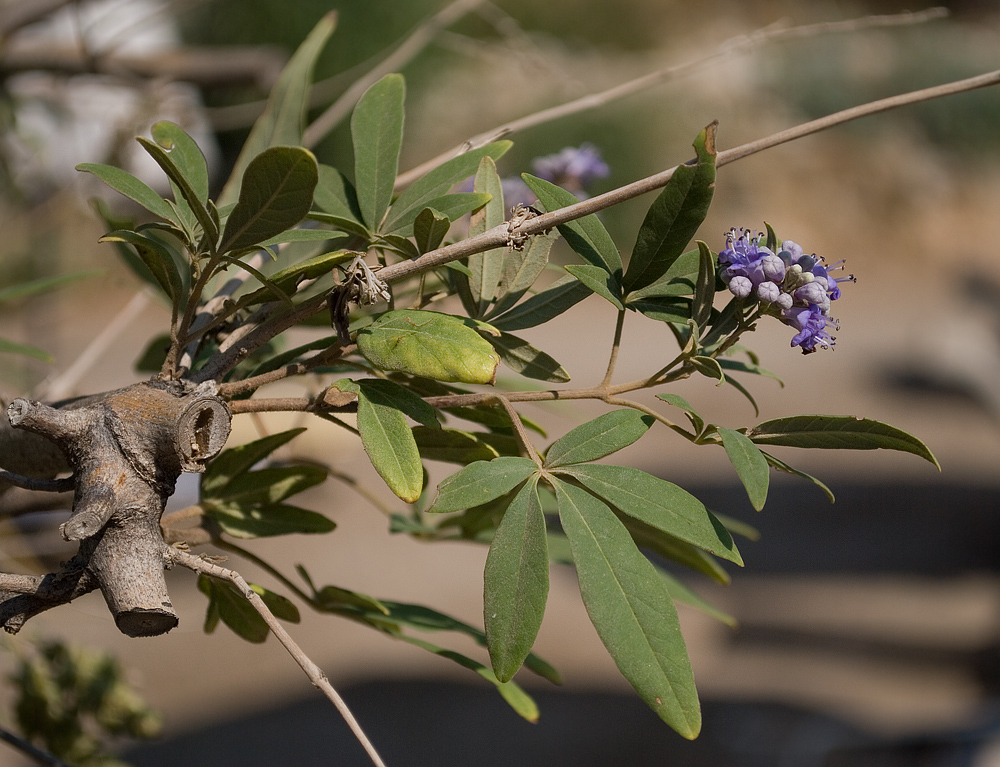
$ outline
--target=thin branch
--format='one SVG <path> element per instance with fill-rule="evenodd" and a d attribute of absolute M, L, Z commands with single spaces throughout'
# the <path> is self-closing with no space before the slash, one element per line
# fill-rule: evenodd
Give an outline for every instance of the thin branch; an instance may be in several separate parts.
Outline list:
<path fill-rule="evenodd" d="M 767 43 L 788 39 L 861 31 L 867 29 L 918 24 L 942 18 L 948 15 L 947 8 L 932 8 L 917 13 L 907 12 L 892 15 L 872 16 L 839 22 L 828 22 L 792 27 L 773 26 L 727 41 L 715 52 L 702 58 L 649 73 L 601 92 L 590 94 L 537 112 L 480 133 L 447 151 L 398 176 L 395 184 L 397 192 L 450 158 L 481 147 L 513 133 L 604 106 L 609 103 L 701 69 L 718 60 L 744 52 Z"/>
<path fill-rule="evenodd" d="M 40 764 L 49 767 L 71 767 L 68 764 L 51 754 L 37 747 L 25 739 L 12 733 L 5 728 L 0 727 L 0 739 L 6 742 Z"/>
<path fill-rule="evenodd" d="M 323 692 L 338 710 L 376 767 L 386 767 L 371 742 L 367 737 L 345 702 L 333 687 L 324 673 L 301 649 L 267 607 L 261 598 L 237 572 L 209 562 L 180 549 L 172 548 L 169 555 L 173 562 L 205 575 L 228 581 L 234 585 L 264 620 L 271 631 L 305 673 L 313 685 Z"/>
<path fill-rule="evenodd" d="M 35 491 L 50 492 L 65 492 L 73 490 L 77 484 L 73 476 L 60 479 L 42 479 L 32 478 L 0 469 L 0 482 L 6 482 L 23 489 Z"/>
<path fill-rule="evenodd" d="M 625 315 L 625 310 L 619 310 L 612 347 L 605 375 L 601 383 L 602 386 L 608 386 L 611 382 L 619 353 L 621 343 L 623 327 Z"/>
<path fill-rule="evenodd" d="M 427 253 L 416 259 L 388 265 L 379 272 L 379 278 L 388 283 L 396 282 L 471 255 L 504 246 L 514 237 L 535 235 L 665 186 L 676 170 L 677 166 L 603 194 L 529 219 L 512 231 L 506 222 L 483 233 Z M 1000 69 L 983 75 L 890 97 L 851 108 L 803 124 L 717 154 L 715 166 L 719 167 L 778 145 L 792 141 L 859 118 L 908 105 L 995 85 L 1000 83 Z M 267 325 L 258 327 L 226 352 L 218 354 L 206 366 L 191 377 L 195 383 L 217 378 L 224 375 L 254 350 L 285 330 L 327 308 L 327 295 L 319 295 L 302 303 L 296 311 L 283 315 Z"/>
<path fill-rule="evenodd" d="M 357 348 L 353 343 L 345 347 L 337 342 L 305 361 L 290 364 L 278 369 L 247 378 L 219 385 L 218 393 L 221 397 L 234 397 L 249 393 L 266 384 L 282 380 L 289 377 L 303 374 L 352 352 Z"/>
<path fill-rule="evenodd" d="M 440 30 L 446 28 L 481 4 L 484 0 L 457 0 L 417 27 L 405 41 L 391 54 L 364 76 L 360 78 L 318 117 L 303 133 L 302 144 L 306 147 L 313 147 L 329 134 L 351 111 L 367 89 L 385 75 L 399 70 L 420 53 Z"/>
<path fill-rule="evenodd" d="M 530 459 L 541 468 L 543 462 L 532 444 L 518 413 L 514 409 L 506 396 L 494 394 L 494 400 L 500 403 L 512 421 L 512 425 L 518 440 L 521 444 Z"/>

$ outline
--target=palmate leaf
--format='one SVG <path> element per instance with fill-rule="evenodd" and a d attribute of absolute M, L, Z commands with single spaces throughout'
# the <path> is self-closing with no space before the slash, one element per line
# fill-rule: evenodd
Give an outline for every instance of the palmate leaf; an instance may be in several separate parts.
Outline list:
<path fill-rule="evenodd" d="M 509 681 L 521 666 L 533 645 L 543 618 L 549 585 L 545 521 L 537 492 L 537 476 L 527 482 L 510 503 L 494 536 L 486 562 L 484 576 L 484 624 L 493 669 L 499 681 Z"/>
<path fill-rule="evenodd" d="M 279 146 L 267 149 L 250 162 L 244 174 L 238 202 L 227 219 L 220 246 L 222 252 L 251 247 L 276 236 L 293 227 L 305 217 L 312 205 L 313 193 L 317 183 L 318 173 L 316 160 L 312 153 L 300 147 Z"/>
<path fill-rule="evenodd" d="M 500 357 L 476 329 L 490 327 L 472 320 L 424 310 L 394 310 L 381 315 L 370 325 L 358 331 L 357 340 L 359 350 L 369 362 L 386 371 L 396 371 L 441 381 L 485 384 L 493 382 Z"/>
<path fill-rule="evenodd" d="M 390 73 L 370 87 L 361 98 L 353 111 L 351 124 L 355 161 L 355 180 L 358 202 L 363 221 L 372 232 L 378 230 L 391 201 L 397 172 L 403 134 L 405 86 L 402 75 Z"/>
<path fill-rule="evenodd" d="M 590 491 L 622 512 L 657 530 L 739 565 L 744 564 L 731 535 L 697 498 L 676 485 L 651 475 L 637 468 L 599 464 L 579 464 L 554 470 L 573 477 Z"/>
<path fill-rule="evenodd" d="M 546 454 L 545 467 L 550 469 L 571 464 L 593 461 L 611 454 L 635 442 L 647 432 L 654 422 L 653 417 L 630 408 L 624 408 L 611 411 L 575 428 L 551 445 Z"/>
<path fill-rule="evenodd" d="M 717 427 L 723 446 L 745 489 L 754 509 L 759 511 L 765 506 L 769 483 L 769 466 L 762 452 L 746 435 L 734 430 L 722 427 Z"/>
<path fill-rule="evenodd" d="M 330 12 L 323 16 L 296 51 L 283 70 L 270 93 L 265 111 L 253 126 L 218 200 L 219 207 L 237 202 L 240 192 L 240 186 L 245 170 L 252 160 L 269 147 L 278 145 L 293 146 L 301 144 L 316 60 L 325 47 L 336 26 L 336 13 Z"/>
<path fill-rule="evenodd" d="M 697 155 L 696 164 L 679 166 L 666 186 L 651 206 L 640 228 L 628 267 L 622 282 L 626 294 L 652 284 L 663 277 L 665 273 L 684 252 L 706 215 L 713 195 L 715 176 L 715 131 L 718 124 L 714 123 L 701 132 L 693 144 Z"/>
<path fill-rule="evenodd" d="M 850 416 L 812 415 L 801 415 L 765 421 L 752 428 L 747 435 L 755 444 L 808 448 L 869 450 L 882 448 L 912 453 L 930 462 L 941 470 L 936 458 L 922 441 L 906 432 L 878 421 Z"/>
<path fill-rule="evenodd" d="M 693 676 L 672 598 L 656 568 L 639 552 L 626 529 L 605 504 L 585 491 L 555 479 L 560 521 L 570 543 L 584 603 L 600 638 L 625 677 L 657 715 L 684 737 L 692 739 L 700 732 L 701 716 Z"/>

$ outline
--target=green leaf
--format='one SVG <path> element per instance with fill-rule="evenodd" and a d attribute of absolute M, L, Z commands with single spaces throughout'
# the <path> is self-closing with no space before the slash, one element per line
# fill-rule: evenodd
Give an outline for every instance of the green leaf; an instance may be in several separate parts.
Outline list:
<path fill-rule="evenodd" d="M 199 575 L 198 588 L 209 597 L 209 617 L 218 617 L 236 634 L 247 641 L 254 643 L 264 643 L 270 631 L 265 621 L 244 596 L 231 584 Z M 205 632 L 210 632 L 214 629 L 216 621 L 206 619 Z"/>
<path fill-rule="evenodd" d="M 759 448 L 745 434 L 723 427 L 717 427 L 724 448 L 742 483 L 755 510 L 760 511 L 765 505 L 769 482 L 769 468 L 766 460 Z"/>
<path fill-rule="evenodd" d="M 255 471 L 239 473 L 222 486 L 214 490 L 210 495 L 206 495 L 203 484 L 203 500 L 228 507 L 239 506 L 246 508 L 256 505 L 268 505 L 277 504 L 289 497 L 321 483 L 327 478 L 327 471 L 317 466 L 285 466 L 260 469 Z"/>
<path fill-rule="evenodd" d="M 497 303 L 486 316 L 495 316 L 507 311 L 514 306 L 534 283 L 546 267 L 552 246 L 559 236 L 557 232 L 534 235 L 522 251 L 512 250 L 505 257 L 504 270 L 497 293 Z"/>
<path fill-rule="evenodd" d="M 715 358 L 706 356 L 696 356 L 690 357 L 688 361 L 695 370 L 705 376 L 717 381 L 717 386 L 725 383 L 726 377 L 720 364 Z"/>
<path fill-rule="evenodd" d="M 440 656 L 451 660 L 475 672 L 496 686 L 497 690 L 514 711 L 529 722 L 536 722 L 539 717 L 538 707 L 534 700 L 518 685 L 512 681 L 501 682 L 490 669 L 483 664 L 457 652 L 445 649 L 420 639 L 400 634 L 398 638 Z"/>
<path fill-rule="evenodd" d="M 654 282 L 642 288 L 629 292 L 625 298 L 626 304 L 631 304 L 645 298 L 658 298 L 694 295 L 700 269 L 700 249 L 694 249 L 686 252 L 679 256 L 660 278 Z"/>
<path fill-rule="evenodd" d="M 326 517 L 319 513 L 284 504 L 274 504 L 262 506 L 225 504 L 227 505 L 206 505 L 205 510 L 207 515 L 217 522 L 222 531 L 237 538 L 249 539 L 298 533 L 303 534 L 314 534 L 330 532 L 335 529 L 335 524 Z"/>
<path fill-rule="evenodd" d="M 936 458 L 922 441 L 904 431 L 878 421 L 850 416 L 814 415 L 801 415 L 765 421 L 752 428 L 748 434 L 753 443 L 806 448 L 871 450 L 881 448 L 912 453 L 930 462 L 941 470 Z"/>
<path fill-rule="evenodd" d="M 431 513 L 444 513 L 464 510 L 485 504 L 506 494 L 537 472 L 537 466 L 529 459 L 517 456 L 502 456 L 489 461 L 475 461 L 444 480 L 438 486 L 438 495 L 427 511 Z"/>
<path fill-rule="evenodd" d="M 407 220 L 412 221 L 423 208 L 431 207 L 440 210 L 439 206 L 431 202 L 442 195 L 454 185 L 475 174 L 483 157 L 489 157 L 496 161 L 506 153 L 514 143 L 504 139 L 461 154 L 443 163 L 415 181 L 400 194 L 393 204 L 385 231 L 391 232 L 401 228 Z M 448 216 L 453 220 L 457 217 Z"/>
<path fill-rule="evenodd" d="M 405 86 L 403 76 L 390 73 L 370 87 L 360 99 L 352 114 L 351 123 L 355 160 L 355 180 L 359 206 L 364 222 L 372 232 L 378 230 L 391 200 L 397 172 L 403 134 Z"/>
<path fill-rule="evenodd" d="M 638 547 L 704 575 L 721 584 L 725 585 L 731 583 L 731 577 L 718 561 L 704 550 L 627 515 L 618 515 Z"/>
<path fill-rule="evenodd" d="M 269 281 L 278 289 L 292 295 L 302 281 L 318 278 L 331 272 L 335 265 L 351 260 L 356 254 L 348 251 L 338 250 L 313 257 L 274 273 L 270 276 Z M 241 305 L 250 306 L 260 303 L 273 300 L 274 294 L 269 288 L 261 288 L 240 299 Z"/>
<path fill-rule="evenodd" d="M 686 249 L 707 214 L 713 196 L 715 176 L 715 132 L 718 125 L 714 123 L 701 132 L 694 143 L 697 159 L 695 165 L 680 165 L 650 208 L 641 226 L 623 282 L 624 292 L 629 293 L 652 284 L 661 278 Z"/>
<path fill-rule="evenodd" d="M 656 397 L 668 403 L 685 411 L 695 431 L 696 436 L 701 434 L 705 428 L 705 421 L 703 417 L 693 409 L 686 399 L 678 395 L 670 393 L 656 394 Z"/>
<path fill-rule="evenodd" d="M 362 217 L 358 204 L 356 192 L 352 184 L 335 168 L 321 163 L 318 167 L 318 180 L 313 199 L 315 206 L 329 214 L 352 221 L 361 226 Z"/>
<path fill-rule="evenodd" d="M 294 146 L 301 144 L 316 61 L 336 27 L 336 13 L 330 12 L 322 17 L 283 69 L 270 93 L 265 111 L 253 126 L 218 201 L 219 207 L 236 202 L 240 193 L 240 185 L 246 169 L 250 162 L 266 149 L 275 145 Z"/>
<path fill-rule="evenodd" d="M 657 321 L 685 324 L 691 317 L 692 301 L 686 298 L 666 297 L 653 297 L 630 301 L 626 304 L 628 308 L 639 312 L 651 319 Z"/>
<path fill-rule="evenodd" d="M 542 622 L 549 586 L 545 520 L 537 492 L 537 476 L 522 488 L 510 503 L 494 536 L 486 562 L 484 576 L 484 624 L 493 669 L 499 681 L 509 681 L 521 666 L 530 651 Z"/>
<path fill-rule="evenodd" d="M 630 408 L 623 408 L 608 412 L 588 422 L 576 427 L 551 445 L 546 454 L 544 466 L 549 469 L 572 464 L 590 462 L 609 455 L 634 443 L 648 431 L 655 419 L 651 416 Z"/>
<path fill-rule="evenodd" d="M 502 454 L 487 439 L 503 437 L 514 444 L 516 453 L 516 441 L 506 435 L 494 435 L 478 434 L 452 429 L 430 428 L 419 426 L 412 429 L 421 457 L 425 459 L 466 465 L 475 461 L 489 461 Z"/>
<path fill-rule="evenodd" d="M 696 497 L 674 484 L 651 475 L 637 468 L 599 464 L 581 464 L 557 469 L 559 473 L 570 475 L 592 492 L 624 513 L 657 530 L 739 565 L 744 563 L 730 534 Z"/>
<path fill-rule="evenodd" d="M 566 265 L 565 269 L 595 293 L 609 302 L 620 311 L 625 310 L 621 298 L 621 287 L 615 275 L 607 272 L 603 267 L 586 264 L 587 265 Z"/>
<path fill-rule="evenodd" d="M 528 378 L 550 382 L 566 382 L 570 380 L 570 376 L 555 359 L 522 339 L 507 333 L 503 333 L 498 337 L 488 339 L 494 349 L 498 352 L 503 363 L 516 372 Z"/>
<path fill-rule="evenodd" d="M 468 284 L 472 302 L 477 310 L 471 314 L 482 317 L 496 296 L 504 270 L 504 260 L 506 248 L 496 248 L 469 256 L 468 267 L 472 274 Z M 474 212 L 470 221 L 469 236 L 476 236 L 504 223 L 505 213 L 502 183 L 497 173 L 495 163 L 488 155 L 481 160 L 475 179 L 474 186 L 475 192 L 490 195 L 491 200 Z"/>
<path fill-rule="evenodd" d="M 178 305 L 184 294 L 183 284 L 175 262 L 169 251 L 158 241 L 129 230 L 117 230 L 102 236 L 98 242 L 114 242 L 127 243 L 133 247 L 160 287 L 174 305 Z"/>
<path fill-rule="evenodd" d="M 529 298 L 498 317 L 491 318 L 490 323 L 500 331 L 512 331 L 526 329 L 543 324 L 566 311 L 577 303 L 591 295 L 593 291 L 571 275 L 567 275 L 555 282 L 546 289 Z"/>
<path fill-rule="evenodd" d="M 81 163 L 76 166 L 76 170 L 93 174 L 111 188 L 132 200 L 162 219 L 173 221 L 175 217 L 173 209 L 163 198 L 142 181 L 125 171 L 112 166 L 94 163 Z"/>
<path fill-rule="evenodd" d="M 151 136 L 158 145 L 169 152 L 171 158 L 183 176 L 187 179 L 200 202 L 206 205 L 208 201 L 209 185 L 207 164 L 203 153 L 194 140 L 179 126 L 169 121 L 159 121 L 151 127 Z"/>
<path fill-rule="evenodd" d="M 707 325 L 712 313 L 716 282 L 716 257 L 704 242 L 698 240 L 697 244 L 699 253 L 699 268 L 692 307 L 692 319 L 699 328 L 704 329 Z"/>
<path fill-rule="evenodd" d="M 207 207 L 190 181 L 179 168 L 171 154 L 155 142 L 140 136 L 135 139 L 164 171 L 175 190 L 175 205 L 173 209 L 178 212 L 168 219 L 184 225 L 182 210 L 185 203 L 202 229 L 203 234 L 213 245 L 218 235 L 218 225 L 210 214 Z"/>
<path fill-rule="evenodd" d="M 358 383 L 358 409 L 357 424 L 363 446 L 375 469 L 394 493 L 405 502 L 412 503 L 418 499 L 423 489 L 423 469 L 414 437 L 403 412 L 398 406 L 400 398 L 366 380 Z M 336 388 L 342 388 L 339 381 Z"/>
<path fill-rule="evenodd" d="M 383 379 L 364 379 L 357 382 L 361 392 L 370 402 L 396 409 L 427 428 L 440 428 L 436 409 L 428 404 L 418 395 L 412 391 L 392 381 Z"/>
<path fill-rule="evenodd" d="M 367 360 L 382 370 L 397 371 L 441 381 L 488 384 L 493 382 L 500 357 L 476 329 L 479 325 L 471 320 L 435 312 L 419 310 L 396 310 L 382 314 L 370 325 L 357 332 L 358 348 Z"/>
<path fill-rule="evenodd" d="M 211 461 L 201 479 L 200 485 L 203 498 L 209 498 L 234 478 L 250 470 L 253 466 L 279 448 L 307 429 L 303 427 L 285 431 L 262 438 L 240 446 L 226 449 Z"/>
<path fill-rule="evenodd" d="M 492 197 L 490 194 L 478 192 L 464 192 L 460 193 L 448 194 L 431 199 L 427 205 L 452 221 L 456 220 L 491 201 Z M 416 217 L 408 214 L 400 223 L 398 227 L 392 231 L 396 234 L 410 237 L 413 233 L 413 225 Z"/>
<path fill-rule="evenodd" d="M 318 178 L 317 163 L 312 153 L 300 147 L 270 147 L 250 162 L 244 174 L 238 202 L 227 220 L 220 247 L 221 252 L 254 246 L 295 226 L 306 216 L 312 204 L 312 197 Z"/>
<path fill-rule="evenodd" d="M 701 716 L 693 676 L 672 598 L 655 568 L 638 550 L 624 527 L 606 505 L 583 490 L 557 480 L 555 484 L 561 523 L 571 545 L 584 603 L 598 634 L 622 673 L 648 705 L 669 725 L 685 738 L 694 739 L 700 730 Z"/>
<path fill-rule="evenodd" d="M 829 487 L 819 479 L 811 475 L 794 468 L 788 464 L 765 451 L 761 451 L 768 463 L 776 469 L 810 481 L 822 490 L 826 495 L 832 504 L 835 502 L 835 496 Z"/>
<path fill-rule="evenodd" d="M 421 210 L 414 220 L 414 237 L 418 251 L 422 254 L 435 250 L 441 245 L 451 226 L 451 221 L 437 210 L 428 207 Z"/>
<path fill-rule="evenodd" d="M 732 628 L 737 627 L 737 621 L 735 617 L 719 609 L 692 590 L 682 581 L 667 571 L 658 568 L 659 573 L 674 602 L 679 602 L 694 608 Z"/>
<path fill-rule="evenodd" d="M 256 244 L 261 248 L 269 248 L 275 245 L 297 242 L 322 242 L 345 239 L 348 235 L 344 233 L 321 229 L 290 229 Z"/>
<path fill-rule="evenodd" d="M 327 225 L 334 229 L 339 230 L 358 237 L 367 242 L 371 239 L 371 234 L 364 225 L 351 219 L 314 211 L 307 214 L 306 219 Z"/>
<path fill-rule="evenodd" d="M 49 353 L 42 349 L 33 346 L 21 344 L 1 338 L 0 339 L 0 353 L 7 353 L 16 354 L 33 358 L 44 362 L 51 363 L 55 361 Z"/>
<path fill-rule="evenodd" d="M 619 280 L 622 270 L 622 262 L 618 250 L 609 234 L 596 215 L 592 214 L 559 226 L 559 231 L 573 250 L 588 263 L 602 268 Z M 522 178 L 548 212 L 579 203 L 579 199 L 569 192 L 554 184 L 524 172 Z"/>
<path fill-rule="evenodd" d="M 299 623 L 301 619 L 298 609 L 290 600 L 283 596 L 258 585 L 250 583 L 249 585 L 252 590 L 260 596 L 265 605 L 276 618 L 293 623 Z"/>

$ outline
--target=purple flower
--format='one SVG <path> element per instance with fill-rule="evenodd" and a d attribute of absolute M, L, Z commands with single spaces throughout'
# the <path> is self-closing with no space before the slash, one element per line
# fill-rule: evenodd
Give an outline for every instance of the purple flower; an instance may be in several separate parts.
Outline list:
<path fill-rule="evenodd" d="M 790 240 L 783 241 L 777 254 L 763 244 L 764 235 L 743 229 L 732 229 L 726 234 L 727 247 L 719 253 L 720 276 L 734 296 L 761 302 L 760 313 L 775 316 L 797 331 L 791 342 L 791 346 L 799 346 L 804 353 L 813 353 L 817 347 L 832 348 L 836 340 L 828 333 L 828 328 L 838 328 L 837 321 L 830 316 L 831 303 L 842 295 L 838 283 L 856 280 L 854 276 L 834 277 L 830 273 L 843 268 L 843 260 L 829 267 L 816 255 L 805 255 L 801 246 Z"/>
<path fill-rule="evenodd" d="M 745 297 L 753 293 L 763 300 L 770 300 L 764 296 L 777 295 L 769 286 L 761 292 L 760 288 L 765 283 L 771 283 L 778 287 L 785 276 L 785 263 L 765 246 L 761 245 L 762 235 L 758 234 L 751 236 L 749 231 L 732 229 L 727 235 L 727 248 L 719 253 L 719 263 L 726 266 L 722 273 L 722 278 L 734 295 Z"/>
<path fill-rule="evenodd" d="M 545 180 L 563 187 L 578 197 L 587 198 L 586 188 L 595 180 L 608 177 L 611 171 L 602 158 L 598 149 L 593 144 L 585 143 L 578 147 L 566 147 L 558 153 L 533 159 L 532 166 L 535 175 Z"/>
<path fill-rule="evenodd" d="M 781 312 L 781 319 L 787 324 L 799 331 L 791 340 L 791 346 L 800 346 L 804 354 L 815 352 L 817 346 L 830 349 L 834 346 L 835 340 L 827 331 L 827 327 L 839 327 L 836 322 L 815 304 L 811 304 L 805 307 L 794 306 Z"/>

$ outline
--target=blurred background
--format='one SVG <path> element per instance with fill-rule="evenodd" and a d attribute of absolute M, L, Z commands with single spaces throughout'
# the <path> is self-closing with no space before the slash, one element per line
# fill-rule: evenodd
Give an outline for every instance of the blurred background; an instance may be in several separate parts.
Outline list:
<path fill-rule="evenodd" d="M 774 229 L 858 276 L 835 307 L 841 323 L 836 350 L 805 356 L 788 347 L 788 328 L 765 323 L 750 340 L 766 366 L 785 382 L 747 380 L 761 415 L 735 390 L 686 381 L 674 388 L 711 421 L 735 428 L 795 413 L 851 413 L 891 423 L 923 439 L 941 462 L 942 473 L 911 455 L 845 451 L 778 454 L 832 487 L 835 505 L 813 485 L 774 475 L 766 509 L 755 514 L 722 451 L 694 447 L 656 428 L 622 456 L 762 531 L 760 541 L 740 544 L 746 565 L 726 588 L 692 577 L 690 585 L 739 621 L 735 629 L 683 606 L 680 613 L 706 715 L 702 738 L 689 744 L 660 723 L 624 683 L 587 620 L 571 572 L 557 569 L 536 651 L 559 669 L 566 683 L 557 689 L 522 680 L 542 707 L 539 724 L 521 721 L 484 682 L 440 659 L 334 618 L 305 614 L 293 633 L 341 691 L 390 765 L 951 765 L 1000 764 L 1000 88 L 991 88 L 868 118 L 740 161 L 719 171 L 715 203 L 698 237 L 718 251 L 729 228 Z M 152 337 L 166 330 L 170 315 L 117 260 L 90 200 L 106 191 L 72 168 L 79 162 L 120 163 L 151 183 L 161 183 L 132 140 L 159 119 L 172 119 L 199 139 L 220 186 L 284 61 L 326 11 L 339 11 L 338 27 L 317 69 L 316 113 L 447 3 L 442 0 L 174 0 L 9 0 L 0 4 L 0 290 L 30 280 L 88 271 L 94 274 L 39 295 L 0 302 L 0 339 L 44 349 L 52 360 L 0 353 L 0 397 L 62 397 L 101 391 L 145 378 L 134 367 Z M 472 4 L 406 64 L 407 106 L 403 170 L 514 118 L 666 68 L 706 60 L 629 97 L 515 134 L 500 173 L 530 171 L 532 158 L 589 142 L 598 147 L 612 172 L 589 191 L 600 193 L 686 160 L 700 128 L 718 118 L 721 149 L 866 101 L 981 73 L 1000 67 L 1000 7 L 986 0 L 953 0 L 948 17 L 917 25 L 871 28 L 752 42 L 759 31 L 919 9 L 899 1 L 677 0 L 498 0 Z M 135 765 L 366 764 L 346 728 L 274 641 L 250 646 L 223 628 L 210 637 L 202 632 L 204 602 L 189 573 L 172 573 L 170 583 L 182 625 L 162 638 L 129 640 L 120 635 L 97 594 L 33 619 L 22 633 L 26 641 L 59 636 L 114 652 L 166 723 L 162 737 L 123 756 Z M 465 544 L 431 547 L 388 533 L 385 515 L 351 487 L 329 481 L 301 502 L 338 522 L 332 535 L 255 541 L 252 550 L 282 563 L 304 563 L 316 579 L 387 599 L 422 602 L 474 624 L 481 624 L 483 548 Z M 614 310 L 595 297 L 525 337 L 558 358 L 579 385 L 600 379 L 614 328 Z M 72 554 L 56 532 L 65 511 L 22 513 L 37 501 L 13 490 L 0 498 L 0 570 L 42 573 Z M 331 463 L 393 506 L 356 443 L 310 420 L 293 453 Z M 650 354 L 674 355 L 670 333 L 632 315 L 626 323 L 619 381 L 648 373 Z M 626 254 L 652 196 L 607 211 L 604 221 Z M 524 410 L 558 435 L 598 410 L 562 404 Z M 351 172 L 350 134 L 345 123 L 316 148 L 321 160 Z M 237 418 L 234 442 L 300 424 L 298 416 Z M 194 483 L 182 483 L 171 508 L 191 503 Z M 29 763 L 0 744 L 0 766 Z"/>

